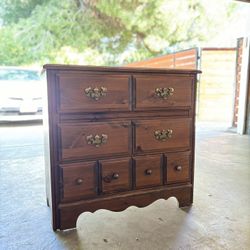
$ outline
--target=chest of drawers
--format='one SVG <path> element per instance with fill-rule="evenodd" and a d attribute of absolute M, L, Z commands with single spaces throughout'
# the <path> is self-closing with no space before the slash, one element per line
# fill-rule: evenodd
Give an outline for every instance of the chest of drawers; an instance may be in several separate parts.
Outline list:
<path fill-rule="evenodd" d="M 114 211 L 121 211 L 130 206 L 144 207 L 158 199 L 162 198 L 166 199 L 173 196 L 178 199 L 180 207 L 191 205 L 193 200 L 194 152 L 194 131 L 196 78 L 198 71 L 192 70 L 168 70 L 129 68 L 52 65 L 45 65 L 47 84 L 47 105 L 44 109 L 46 181 L 47 185 L 47 201 L 52 211 L 53 230 L 75 228 L 77 219 L 82 212 L 88 211 L 93 212 L 99 209 L 106 209 Z"/>

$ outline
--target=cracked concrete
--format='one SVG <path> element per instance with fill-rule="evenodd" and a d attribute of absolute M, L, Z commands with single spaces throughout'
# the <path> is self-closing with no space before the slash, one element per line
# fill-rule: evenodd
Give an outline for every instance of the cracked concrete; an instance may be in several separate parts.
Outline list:
<path fill-rule="evenodd" d="M 141 249 L 145 250 L 180 249 L 237 249 L 246 250 L 250 248 L 250 136 L 241 136 L 221 127 L 204 124 L 198 124 L 197 131 L 195 184 L 194 203 L 190 209 L 179 209 L 175 197 L 167 200 L 159 200 L 145 208 L 131 207 L 124 211 L 117 213 L 104 210 L 100 210 L 94 213 L 84 213 L 79 216 L 76 230 L 70 230 L 62 232 L 53 232 L 50 221 L 50 212 L 46 204 L 45 194 L 42 125 L 27 125 L 6 127 L 0 126 L 0 249 L 6 250 L 25 249 L 95 249 Z"/>

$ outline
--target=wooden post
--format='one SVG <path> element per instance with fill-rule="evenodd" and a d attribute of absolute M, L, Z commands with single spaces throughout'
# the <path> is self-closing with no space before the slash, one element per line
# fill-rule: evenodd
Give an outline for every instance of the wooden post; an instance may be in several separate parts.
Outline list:
<path fill-rule="evenodd" d="M 246 120 L 247 100 L 248 80 L 249 61 L 250 45 L 250 37 L 245 37 L 243 41 L 242 61 L 241 72 L 240 84 L 239 99 L 238 121 L 237 128 L 237 133 L 241 134 L 245 134 L 246 124 Z"/>

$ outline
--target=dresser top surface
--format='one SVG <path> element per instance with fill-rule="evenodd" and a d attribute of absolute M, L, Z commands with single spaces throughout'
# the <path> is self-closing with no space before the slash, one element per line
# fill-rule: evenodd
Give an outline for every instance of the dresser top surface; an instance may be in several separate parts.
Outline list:
<path fill-rule="evenodd" d="M 181 74 L 197 74 L 202 72 L 200 70 L 184 69 L 177 69 L 167 68 L 165 69 L 161 68 L 161 69 L 157 68 L 153 68 L 123 67 L 116 67 L 96 66 L 75 65 L 71 65 L 51 64 L 47 64 L 42 67 L 46 70 L 58 70 L 69 71 L 67 70 L 74 71 L 93 71 L 114 72 L 135 73 L 169 73 L 176 74 L 174 73 Z"/>

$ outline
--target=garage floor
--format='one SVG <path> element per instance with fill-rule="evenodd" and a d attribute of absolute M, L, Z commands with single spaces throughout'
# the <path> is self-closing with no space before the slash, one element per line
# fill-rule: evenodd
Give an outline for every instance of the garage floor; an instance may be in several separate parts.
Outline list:
<path fill-rule="evenodd" d="M 7 127 L 0 126 L 0 249 L 6 250 L 11 249 L 45 249 L 94 249 L 141 249 L 145 250 L 168 249 L 200 249 L 237 249 L 241 250 L 250 249 L 250 137 L 237 135 L 231 131 L 226 131 L 222 128 L 200 123 L 197 129 L 196 163 L 194 205 L 189 209 L 179 209 L 175 197 L 167 200 L 159 200 L 145 208 L 131 207 L 124 211 L 118 213 L 102 210 L 93 213 L 83 213 L 78 220 L 77 230 L 72 230 L 54 233 L 51 228 L 49 209 L 46 205 L 45 194 L 42 135 L 42 126 L 38 125 Z"/>

